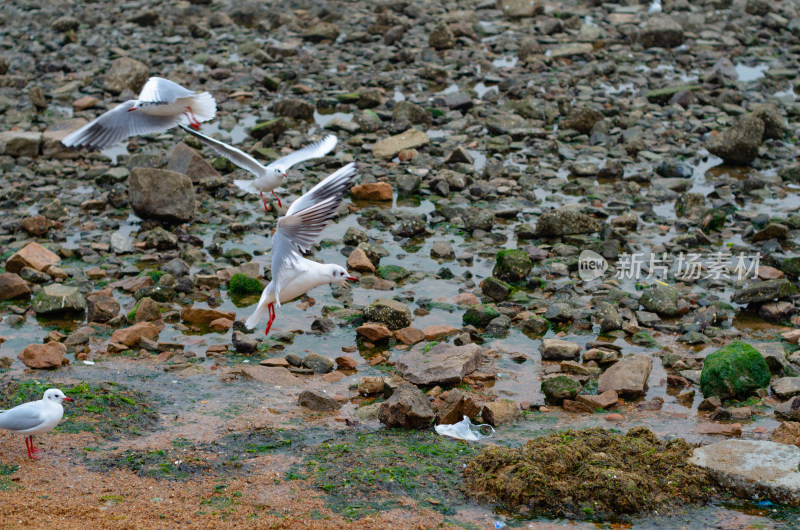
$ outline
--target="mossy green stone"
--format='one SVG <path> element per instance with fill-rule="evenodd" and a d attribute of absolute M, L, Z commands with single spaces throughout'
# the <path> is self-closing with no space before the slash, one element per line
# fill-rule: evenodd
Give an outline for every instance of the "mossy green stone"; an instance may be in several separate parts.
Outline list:
<path fill-rule="evenodd" d="M 495 277 L 501 280 L 514 283 L 523 281 L 531 271 L 532 267 L 531 259 L 525 251 L 517 249 L 506 249 L 498 252 L 496 258 L 496 262 L 492 274 Z"/>
<path fill-rule="evenodd" d="M 256 294 L 262 292 L 262 286 L 260 281 L 241 273 L 235 273 L 231 278 L 229 284 L 229 290 L 231 294 L 241 295 L 250 294 Z"/>
<path fill-rule="evenodd" d="M 469 308 L 462 317 L 462 321 L 464 325 L 472 325 L 478 328 L 485 328 L 492 320 L 500 315 L 495 308 L 484 305 L 476 305 Z"/>
<path fill-rule="evenodd" d="M 349 93 L 340 94 L 336 96 L 337 100 L 343 103 L 354 103 L 358 101 L 359 97 L 359 92 L 351 92 Z"/>
<path fill-rule="evenodd" d="M 714 231 L 720 231 L 723 229 L 727 216 L 727 212 L 720 209 L 712 209 L 704 215 L 700 223 L 701 227 L 705 232 Z"/>
<path fill-rule="evenodd" d="M 741 342 L 733 342 L 727 346 L 708 355 L 705 359 L 701 375 L 701 389 L 705 397 L 717 396 L 722 399 L 736 398 L 743 400 L 754 394 L 757 389 L 766 387 L 770 381 L 770 370 L 763 356 L 751 345 Z"/>
<path fill-rule="evenodd" d="M 269 134 L 275 136 L 279 135 L 288 130 L 289 126 L 287 120 L 282 117 L 274 119 L 256 124 L 249 132 L 250 136 L 257 139 L 263 138 Z"/>
<path fill-rule="evenodd" d="M 800 276 L 800 257 L 795 257 L 789 258 L 783 260 L 780 267 L 781 271 L 785 273 L 789 277 L 795 278 Z"/>
<path fill-rule="evenodd" d="M 541 390 L 545 395 L 546 400 L 550 403 L 559 404 L 565 399 L 574 399 L 577 394 L 581 389 L 581 384 L 569 377 L 564 375 L 559 376 L 544 378 L 541 384 Z"/>
<path fill-rule="evenodd" d="M 393 281 L 398 281 L 407 278 L 411 273 L 404 268 L 398 265 L 386 265 L 378 268 L 377 272 L 379 276 L 383 279 Z"/>

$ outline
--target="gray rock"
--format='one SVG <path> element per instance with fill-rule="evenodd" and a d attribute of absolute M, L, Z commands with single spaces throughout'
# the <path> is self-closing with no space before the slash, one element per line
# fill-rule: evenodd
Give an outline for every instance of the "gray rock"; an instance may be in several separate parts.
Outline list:
<path fill-rule="evenodd" d="M 603 332 L 607 332 L 617 330 L 622 328 L 623 322 L 622 318 L 616 308 L 608 302 L 600 302 L 597 312 L 597 318 Z"/>
<path fill-rule="evenodd" d="M 684 34 L 682 25 L 672 18 L 666 15 L 656 15 L 649 18 L 642 28 L 639 35 L 639 39 L 644 48 L 655 47 L 670 48 L 678 46 L 682 44 L 684 40 Z"/>
<path fill-rule="evenodd" d="M 176 249 L 178 246 L 178 237 L 161 227 L 156 227 L 147 234 L 145 241 L 147 248 L 153 248 L 159 250 L 167 250 Z"/>
<path fill-rule="evenodd" d="M 482 292 L 499 303 L 507 299 L 511 291 L 511 286 L 502 281 L 493 277 L 489 277 L 481 281 L 480 285 Z"/>
<path fill-rule="evenodd" d="M 561 122 L 560 126 L 565 129 L 572 129 L 577 131 L 582 134 L 589 134 L 596 123 L 604 118 L 603 117 L 602 113 L 590 107 L 583 107 L 573 111 L 565 120 Z"/>
<path fill-rule="evenodd" d="M 771 384 L 772 390 L 780 399 L 784 400 L 789 399 L 800 394 L 800 377 L 784 377 L 779 379 L 774 379 Z"/>
<path fill-rule="evenodd" d="M 427 398 L 415 385 L 403 384 L 395 390 L 391 397 L 381 404 L 378 418 L 380 422 L 389 427 L 404 428 L 425 429 L 429 427 L 434 418 L 434 412 Z"/>
<path fill-rule="evenodd" d="M 396 122 L 408 122 L 414 124 L 420 124 L 429 125 L 431 122 L 431 115 L 421 106 L 409 101 L 405 100 L 396 103 L 393 112 L 393 120 Z"/>
<path fill-rule="evenodd" d="M 642 354 L 637 354 L 624 358 L 613 365 L 600 376 L 598 383 L 598 393 L 602 393 L 610 390 L 615 390 L 619 396 L 636 397 L 644 395 L 647 387 L 647 380 L 651 371 L 653 362 L 652 357 Z"/>
<path fill-rule="evenodd" d="M 720 157 L 727 163 L 737 165 L 749 165 L 758 155 L 758 151 L 764 131 L 764 121 L 754 114 L 748 114 L 737 119 L 731 127 L 724 131 L 709 135 L 706 146 L 708 151 Z"/>
<path fill-rule="evenodd" d="M 315 109 L 314 105 L 307 101 L 294 98 L 283 98 L 275 101 L 272 106 L 271 109 L 276 115 L 281 116 L 298 119 L 308 120 L 313 118 Z"/>
<path fill-rule="evenodd" d="M 51 284 L 41 289 L 34 297 L 31 304 L 34 311 L 37 315 L 47 315 L 72 312 L 81 312 L 86 310 L 87 306 L 87 302 L 83 295 L 77 287 L 72 287 L 59 284 Z"/>
<path fill-rule="evenodd" d="M 412 319 L 412 315 L 407 305 L 401 302 L 384 298 L 380 298 L 364 309 L 364 316 L 367 321 L 377 322 L 385 325 L 391 330 L 395 330 L 410 326 Z"/>
<path fill-rule="evenodd" d="M 543 360 L 573 360 L 579 358 L 581 348 L 579 344 L 572 342 L 556 339 L 543 339 L 540 348 L 541 355 Z"/>
<path fill-rule="evenodd" d="M 258 342 L 253 337 L 235 330 L 232 335 L 232 343 L 237 353 L 246 354 L 252 354 L 257 350 Z"/>
<path fill-rule="evenodd" d="M 532 17 L 538 13 L 543 12 L 544 8 L 543 4 L 534 0 L 497 0 L 496 3 L 498 9 L 509 19 L 515 19 Z"/>
<path fill-rule="evenodd" d="M 190 268 L 188 264 L 179 258 L 175 258 L 170 261 L 161 267 L 161 270 L 165 272 L 170 274 L 176 278 L 180 278 L 188 274 Z"/>
<path fill-rule="evenodd" d="M 732 295 L 732 302 L 739 304 L 743 304 L 770 301 L 776 299 L 787 298 L 797 293 L 797 289 L 789 280 L 783 279 L 776 280 L 760 281 L 738 290 Z"/>
<path fill-rule="evenodd" d="M 648 311 L 654 312 L 662 316 L 674 316 L 678 314 L 678 309 L 677 305 L 679 294 L 676 288 L 672 286 L 657 284 L 656 286 L 643 292 L 638 302 Z"/>
<path fill-rule="evenodd" d="M 464 376 L 477 369 L 480 365 L 484 349 L 474 343 L 462 346 L 455 346 L 445 343 L 439 343 L 431 348 L 429 344 L 419 343 L 397 360 L 395 367 L 407 381 L 420 385 L 453 384 L 461 383 Z"/>
<path fill-rule="evenodd" d="M 183 223 L 192 220 L 195 214 L 195 198 L 194 189 L 191 181 L 186 175 L 172 171 L 140 167 L 136 167 L 131 172 L 129 179 L 129 202 L 138 216 L 147 219 L 156 219 L 170 222 Z"/>
<path fill-rule="evenodd" d="M 757 440 L 728 440 L 696 448 L 689 462 L 707 470 L 716 481 L 740 495 L 750 499 L 763 499 L 796 505 L 800 502 L 800 473 L 798 469 L 800 462 L 800 450 L 797 446 Z"/>
<path fill-rule="evenodd" d="M 437 50 L 452 49 L 455 45 L 455 36 L 447 24 L 439 23 L 429 35 L 429 45 L 433 48 Z"/>
<path fill-rule="evenodd" d="M 134 252 L 133 240 L 129 237 L 119 232 L 111 233 L 110 242 L 111 251 L 116 255 Z"/>
<path fill-rule="evenodd" d="M 436 241 L 431 248 L 430 254 L 431 258 L 436 259 L 455 259 L 455 253 L 453 249 L 452 244 L 446 241 Z"/>
<path fill-rule="evenodd" d="M 781 139 L 785 135 L 787 128 L 786 122 L 777 105 L 773 104 L 757 104 L 752 106 L 752 114 L 760 119 L 764 122 L 764 130 L 762 139 Z"/>
<path fill-rule="evenodd" d="M 334 411 L 339 409 L 343 406 L 332 397 L 321 391 L 313 390 L 305 390 L 299 394 L 298 401 L 299 405 L 314 411 L 324 412 L 327 411 Z"/>
<path fill-rule="evenodd" d="M 402 133 L 380 140 L 373 145 L 373 155 L 377 158 L 389 159 L 393 158 L 404 149 L 411 149 L 423 146 L 429 144 L 430 140 L 425 132 L 418 129 L 412 128 Z"/>
<path fill-rule="evenodd" d="M 199 153 L 184 143 L 180 141 L 168 155 L 167 170 L 183 174 L 190 178 L 191 182 L 199 185 L 205 188 L 213 188 L 223 184 L 224 180 L 214 167 Z"/>
<path fill-rule="evenodd" d="M 105 75 L 103 85 L 104 89 L 116 95 L 122 93 L 126 88 L 138 94 L 141 89 L 149 77 L 149 71 L 148 67 L 139 61 L 126 57 L 121 57 L 114 60 Z"/>
<path fill-rule="evenodd" d="M 507 315 L 502 315 L 493 319 L 486 328 L 486 333 L 490 335 L 502 335 L 508 332 L 511 325 L 511 320 Z"/>
<path fill-rule="evenodd" d="M 38 132 L 16 131 L 4 131 L 0 133 L 0 154 L 16 157 L 22 156 L 33 157 L 38 156 L 42 140 L 42 133 Z"/>
<path fill-rule="evenodd" d="M 302 364 L 316 373 L 327 373 L 333 370 L 335 363 L 333 360 L 315 353 L 310 353 L 303 359 Z"/>
<path fill-rule="evenodd" d="M 580 212 L 570 207 L 563 207 L 544 213 L 539 217 L 536 227 L 536 235 L 542 237 L 553 237 L 565 235 L 580 234 L 587 234 L 599 231 L 601 227 L 600 222 L 586 214 Z"/>
<path fill-rule="evenodd" d="M 319 22 L 307 30 L 303 38 L 311 42 L 321 42 L 325 40 L 335 41 L 339 35 L 339 26 L 333 23 L 327 22 Z"/>
<path fill-rule="evenodd" d="M 103 294 L 93 296 L 87 299 L 87 304 L 88 314 L 87 316 L 88 322 L 92 322 L 105 323 L 119 315 L 120 307 L 120 303 L 112 296 Z"/>
<path fill-rule="evenodd" d="M 789 421 L 800 421 L 800 396 L 797 396 L 786 401 L 778 405 L 774 410 L 775 416 L 781 419 Z"/>

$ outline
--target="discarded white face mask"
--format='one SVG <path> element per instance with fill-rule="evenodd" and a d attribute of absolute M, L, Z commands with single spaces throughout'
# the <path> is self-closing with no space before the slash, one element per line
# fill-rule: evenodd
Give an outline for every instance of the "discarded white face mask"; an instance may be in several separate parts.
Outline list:
<path fill-rule="evenodd" d="M 467 416 L 464 416 L 462 421 L 456 424 L 442 425 L 435 426 L 435 430 L 438 434 L 469 441 L 477 441 L 483 438 L 490 437 L 494 435 L 494 428 L 487 424 L 474 425 Z"/>

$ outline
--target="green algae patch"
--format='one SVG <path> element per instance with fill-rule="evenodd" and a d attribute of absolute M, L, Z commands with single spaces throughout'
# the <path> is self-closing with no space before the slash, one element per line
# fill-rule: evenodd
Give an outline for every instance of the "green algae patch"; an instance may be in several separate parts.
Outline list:
<path fill-rule="evenodd" d="M 707 500 L 715 493 L 707 472 L 687 462 L 695 446 L 681 439 L 661 440 L 647 428 L 637 427 L 624 434 L 616 433 L 600 428 L 561 431 L 528 441 L 524 446 L 518 448 L 486 447 L 467 464 L 465 471 L 465 491 L 476 500 L 497 503 L 526 515 L 586 518 L 617 518 L 621 515 L 641 514 Z"/>
<path fill-rule="evenodd" d="M 481 304 L 473 306 L 467 309 L 462 318 L 463 325 L 472 325 L 478 328 L 485 328 L 494 319 L 501 315 L 495 308 L 490 306 Z"/>
<path fill-rule="evenodd" d="M 9 408 L 28 401 L 39 400 L 48 388 L 59 388 L 69 397 L 73 398 L 74 402 L 64 404 L 64 418 L 56 428 L 57 432 L 71 433 L 90 432 L 107 439 L 115 440 L 125 436 L 135 436 L 153 430 L 158 422 L 158 415 L 149 399 L 144 394 L 112 382 L 96 384 L 84 383 L 69 385 L 41 380 L 10 381 L 11 382 L 0 390 L 0 408 Z"/>
<path fill-rule="evenodd" d="M 318 445 L 306 458 L 303 466 L 295 468 L 286 475 L 291 479 L 307 479 L 315 487 L 327 494 L 326 504 L 334 511 L 351 520 L 397 507 L 398 497 L 414 499 L 419 505 L 439 511 L 447 515 L 455 513 L 454 507 L 464 504 L 462 468 L 465 462 L 476 454 L 476 449 L 464 442 L 441 436 L 430 431 L 411 431 L 400 429 L 384 429 L 373 432 L 348 431 L 344 435 Z"/>
<path fill-rule="evenodd" d="M 523 282 L 532 269 L 532 261 L 525 251 L 517 249 L 505 249 L 498 251 L 496 258 L 496 262 L 492 272 L 494 277 L 506 282 L 513 283 Z"/>
<path fill-rule="evenodd" d="M 258 294 L 262 292 L 262 287 L 261 282 L 257 279 L 253 278 L 241 273 L 235 273 L 231 278 L 229 282 L 229 292 L 234 295 L 239 295 L 239 296 L 251 294 Z"/>
<path fill-rule="evenodd" d="M 705 358 L 701 375 L 701 389 L 705 397 L 717 396 L 722 399 L 728 399 L 735 398 L 741 400 L 746 399 L 758 389 L 768 387 L 770 380 L 770 370 L 763 356 L 752 346 L 743 342 L 733 342 L 727 346 L 710 354 Z"/>

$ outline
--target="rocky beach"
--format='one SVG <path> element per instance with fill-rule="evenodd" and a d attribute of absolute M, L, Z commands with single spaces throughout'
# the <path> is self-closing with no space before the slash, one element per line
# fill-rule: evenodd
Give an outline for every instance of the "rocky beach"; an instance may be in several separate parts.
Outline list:
<path fill-rule="evenodd" d="M 7 0 L 0 7 L 0 406 L 8 409 L 56 387 L 73 399 L 56 431 L 36 437 L 42 460 L 28 460 L 21 435 L 0 431 L 0 498 L 3 527 L 240 528 L 593 528 L 619 524 L 642 528 L 797 528 L 800 524 L 800 148 L 800 3 L 787 0 L 665 0 L 662 13 L 648 14 L 649 3 L 576 1 L 470 0 L 460 2 L 148 0 L 94 2 Z M 333 133 L 339 140 L 333 152 L 292 167 L 270 208 L 232 182 L 253 177 L 179 128 L 129 138 L 103 150 L 67 149 L 60 140 L 115 106 L 134 98 L 154 75 L 215 96 L 218 112 L 199 132 L 238 147 L 265 164 Z M 343 266 L 360 281 L 352 286 L 321 286 L 280 307 L 269 334 L 244 327 L 271 275 L 271 252 L 277 220 L 297 197 L 351 161 L 360 175 L 307 258 Z M 493 436 L 472 443 L 439 435 L 432 426 L 459 423 L 465 416 L 495 429 Z"/>

